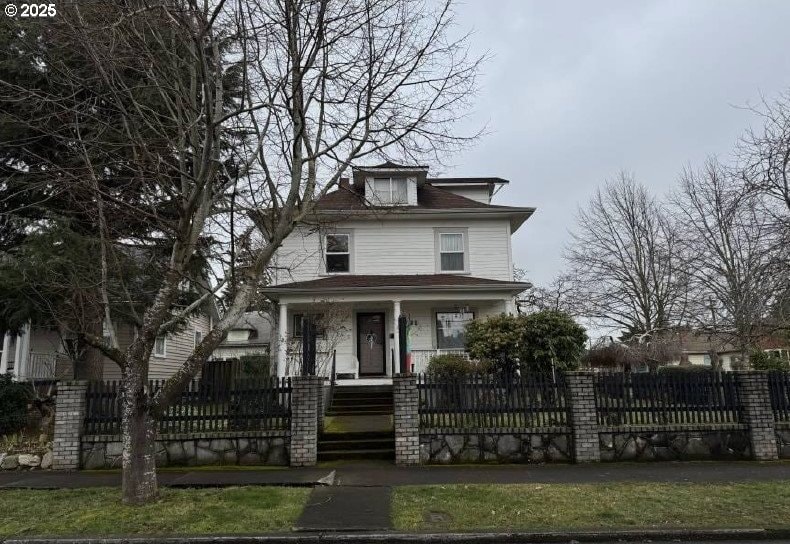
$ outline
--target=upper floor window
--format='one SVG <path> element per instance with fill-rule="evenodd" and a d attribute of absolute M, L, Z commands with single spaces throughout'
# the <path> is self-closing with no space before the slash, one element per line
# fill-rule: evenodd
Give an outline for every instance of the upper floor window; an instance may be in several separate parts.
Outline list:
<path fill-rule="evenodd" d="M 350 234 L 346 233 L 335 233 L 325 235 L 325 251 L 326 273 L 346 273 L 351 272 Z"/>
<path fill-rule="evenodd" d="M 441 232 L 439 235 L 439 266 L 440 272 L 462 272 L 466 270 L 466 261 L 464 233 L 460 232 Z"/>
<path fill-rule="evenodd" d="M 404 178 L 374 178 L 372 186 L 373 188 L 373 198 L 371 199 L 374 203 L 382 205 L 404 205 L 408 204 L 408 197 L 407 180 Z"/>
<path fill-rule="evenodd" d="M 196 347 L 201 343 L 203 334 L 201 330 L 195 330 L 194 333 L 194 347 Z"/>
<path fill-rule="evenodd" d="M 167 339 L 165 335 L 160 335 L 155 338 L 153 353 L 154 357 L 166 357 Z"/>

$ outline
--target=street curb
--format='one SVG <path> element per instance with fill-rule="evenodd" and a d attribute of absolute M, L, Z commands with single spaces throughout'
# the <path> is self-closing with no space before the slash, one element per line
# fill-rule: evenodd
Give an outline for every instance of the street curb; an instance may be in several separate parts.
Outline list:
<path fill-rule="evenodd" d="M 305 533 L 297 534 L 188 536 L 149 537 L 143 536 L 42 538 L 0 539 L 1 544 L 342 544 L 347 543 L 404 544 L 408 543 L 431 544 L 456 543 L 506 544 L 533 544 L 543 542 L 604 542 L 615 541 L 630 542 L 663 540 L 680 541 L 700 540 L 705 541 L 733 541 L 777 539 L 790 538 L 790 529 L 771 530 L 761 529 L 740 529 L 664 530 L 649 530 L 558 532 L 484 532 L 452 533 L 340 532 Z"/>

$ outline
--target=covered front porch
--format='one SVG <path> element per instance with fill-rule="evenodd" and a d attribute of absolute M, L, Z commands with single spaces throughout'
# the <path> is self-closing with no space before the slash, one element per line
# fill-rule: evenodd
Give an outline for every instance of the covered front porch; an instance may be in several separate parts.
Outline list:
<path fill-rule="evenodd" d="M 431 357 L 444 353 L 466 354 L 464 328 L 469 321 L 513 311 L 513 299 L 496 293 L 433 294 L 425 293 L 408 295 L 391 293 L 386 297 L 382 294 L 337 296 L 332 298 L 282 297 L 279 302 L 277 365 L 277 376 L 295 375 L 301 373 L 302 353 L 301 333 L 303 320 L 311 316 L 317 327 L 316 373 L 325 376 L 335 375 L 339 383 L 371 384 L 388 382 L 391 376 L 403 371 L 420 372 L 425 370 Z M 405 334 L 398 335 L 399 319 L 402 315 L 405 319 L 399 321 L 407 327 Z"/>
<path fill-rule="evenodd" d="M 27 323 L 17 331 L 7 331 L 0 333 L 0 375 L 11 374 L 15 379 L 23 381 L 54 380 L 58 374 L 58 366 L 68 366 L 69 362 L 67 355 L 62 352 L 61 341 L 56 332 L 46 329 L 36 328 Z"/>

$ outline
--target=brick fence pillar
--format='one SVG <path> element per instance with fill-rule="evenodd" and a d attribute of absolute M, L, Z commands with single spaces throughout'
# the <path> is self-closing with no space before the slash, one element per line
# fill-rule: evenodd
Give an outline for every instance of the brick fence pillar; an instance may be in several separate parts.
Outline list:
<path fill-rule="evenodd" d="M 759 371 L 738 371 L 736 375 L 738 392 L 743 409 L 743 422 L 748 425 L 752 455 L 755 460 L 778 460 L 778 451 L 775 432 L 774 414 L 772 408 L 767 373 Z"/>
<path fill-rule="evenodd" d="M 574 462 L 579 463 L 596 462 L 600 461 L 600 446 L 594 390 L 593 373 L 588 371 L 573 371 L 565 374 L 568 391 L 569 411 L 573 448 Z"/>
<path fill-rule="evenodd" d="M 53 448 L 53 470 L 76 470 L 80 468 L 81 439 L 86 408 L 87 381 L 59 381 L 57 387 L 55 414 Z"/>
<path fill-rule="evenodd" d="M 419 400 L 416 375 L 398 375 L 393 378 L 394 419 L 395 441 L 395 457 L 397 465 L 418 465 L 420 461 L 419 426 L 419 412 L 418 408 Z"/>
<path fill-rule="evenodd" d="M 317 461 L 318 431 L 319 408 L 320 404 L 319 397 L 322 393 L 323 378 L 315 376 L 297 376 L 291 378 L 291 426 L 290 449 L 290 466 L 314 466 Z"/>

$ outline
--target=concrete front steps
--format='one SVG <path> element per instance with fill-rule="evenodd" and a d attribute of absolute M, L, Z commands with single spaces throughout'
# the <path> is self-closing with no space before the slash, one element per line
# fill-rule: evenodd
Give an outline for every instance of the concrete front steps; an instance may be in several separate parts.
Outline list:
<path fill-rule="evenodd" d="M 394 459 L 394 434 L 390 432 L 357 432 L 353 433 L 335 433 L 323 434 L 319 437 L 318 454 L 319 461 L 349 460 Z"/>
<path fill-rule="evenodd" d="M 334 394 L 328 411 L 326 415 L 330 416 L 351 415 L 393 415 L 393 399 L 392 386 L 344 386 L 335 388 Z"/>
<path fill-rule="evenodd" d="M 391 385 L 377 385 L 375 386 L 346 386 L 336 387 L 326 416 L 332 418 L 334 423 L 331 427 L 332 431 L 320 433 L 318 446 L 318 461 L 388 459 L 394 459 L 394 432 L 391 427 L 391 417 L 393 413 L 393 397 Z M 387 421 L 386 429 L 382 429 L 381 421 Z"/>

